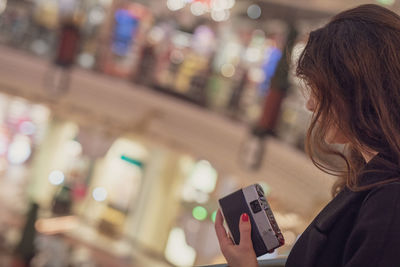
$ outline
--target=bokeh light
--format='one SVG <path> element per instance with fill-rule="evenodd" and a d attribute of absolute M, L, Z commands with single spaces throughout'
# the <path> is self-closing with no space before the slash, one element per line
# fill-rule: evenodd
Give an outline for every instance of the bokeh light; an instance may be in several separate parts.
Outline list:
<path fill-rule="evenodd" d="M 59 185 L 63 183 L 65 179 L 65 177 L 62 171 L 58 170 L 56 170 L 51 172 L 48 178 L 49 182 L 53 185 Z"/>
<path fill-rule="evenodd" d="M 224 64 L 221 69 L 221 74 L 225 77 L 230 78 L 234 76 L 235 72 L 235 67 L 231 64 Z"/>
<path fill-rule="evenodd" d="M 394 4 L 395 2 L 395 0 L 377 0 L 377 2 L 383 5 L 387 5 L 390 6 Z"/>
<path fill-rule="evenodd" d="M 211 17 L 214 21 L 219 22 L 225 21 L 229 19 L 230 15 L 230 14 L 229 10 L 213 10 L 211 13 Z"/>
<path fill-rule="evenodd" d="M 196 16 L 200 16 L 206 13 L 207 9 L 205 5 L 201 2 L 195 2 L 191 4 L 190 9 L 192 14 Z"/>
<path fill-rule="evenodd" d="M 217 211 L 214 211 L 211 215 L 211 219 L 213 223 L 215 223 Z"/>
<path fill-rule="evenodd" d="M 193 209 L 192 214 L 194 218 L 200 221 L 205 220 L 207 218 L 207 214 L 208 214 L 206 209 L 205 208 L 201 206 L 198 206 Z"/>
<path fill-rule="evenodd" d="M 176 11 L 182 9 L 185 5 L 186 4 L 184 0 L 168 0 L 167 3 L 167 8 L 172 11 Z"/>
<path fill-rule="evenodd" d="M 93 190 L 92 195 L 94 199 L 95 200 L 99 202 L 101 202 L 107 199 L 107 196 L 108 194 L 106 189 L 102 187 L 98 187 Z"/>
<path fill-rule="evenodd" d="M 13 141 L 10 145 L 8 151 L 7 158 L 11 164 L 15 164 L 17 165 L 22 164 L 29 159 L 30 156 L 32 152 L 30 139 L 26 136 L 22 135 L 16 135 Z"/>
<path fill-rule="evenodd" d="M 248 13 L 249 18 L 253 19 L 257 19 L 260 18 L 262 12 L 260 6 L 259 6 L 255 4 L 251 5 L 250 5 L 247 10 L 247 15 Z"/>

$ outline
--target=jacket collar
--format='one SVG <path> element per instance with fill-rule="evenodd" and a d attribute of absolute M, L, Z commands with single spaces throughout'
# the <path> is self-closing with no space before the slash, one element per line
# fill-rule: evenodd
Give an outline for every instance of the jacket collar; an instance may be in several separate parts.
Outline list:
<path fill-rule="evenodd" d="M 400 178 L 400 167 L 398 162 L 395 156 L 388 153 L 387 154 L 379 153 L 372 159 L 367 163 L 359 175 L 359 186 L 366 186 L 383 181 L 395 178 Z"/>

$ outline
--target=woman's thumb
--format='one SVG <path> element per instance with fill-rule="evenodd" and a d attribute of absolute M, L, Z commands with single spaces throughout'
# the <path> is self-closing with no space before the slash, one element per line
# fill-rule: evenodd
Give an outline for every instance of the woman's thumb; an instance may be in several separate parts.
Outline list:
<path fill-rule="evenodd" d="M 248 214 L 245 213 L 241 215 L 241 216 L 239 224 L 240 238 L 240 245 L 246 245 L 244 246 L 251 245 L 252 247 L 251 234 L 251 226 L 250 219 Z"/>

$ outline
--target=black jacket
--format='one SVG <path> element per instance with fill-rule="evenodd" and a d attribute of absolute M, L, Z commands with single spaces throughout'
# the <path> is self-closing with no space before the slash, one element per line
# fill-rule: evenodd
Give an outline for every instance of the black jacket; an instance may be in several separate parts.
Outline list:
<path fill-rule="evenodd" d="M 371 189 L 359 192 L 355 192 L 345 189 L 334 198 L 320 213 L 303 233 L 294 246 L 287 260 L 286 267 L 338 267 L 342 266 L 349 267 L 400 267 L 400 180 L 383 185 L 376 186 Z M 400 177 L 400 168 L 390 156 L 377 155 L 367 164 L 360 178 L 360 185 L 370 185 L 379 181 Z M 386 162 L 391 162 L 392 166 L 388 168 L 382 164 Z"/>

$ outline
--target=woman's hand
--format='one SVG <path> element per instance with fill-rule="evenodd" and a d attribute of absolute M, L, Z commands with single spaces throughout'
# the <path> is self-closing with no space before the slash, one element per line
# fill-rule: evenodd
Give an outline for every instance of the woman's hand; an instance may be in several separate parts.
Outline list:
<path fill-rule="evenodd" d="M 257 267 L 258 265 L 256 256 L 255 252 L 253 248 L 251 237 L 251 224 L 249 218 L 247 214 L 242 214 L 239 224 L 240 237 L 240 241 L 239 245 L 235 245 L 231 239 L 227 234 L 223 225 L 223 217 L 219 209 L 216 216 L 215 229 L 219 242 L 222 253 L 226 259 L 230 267 Z"/>

